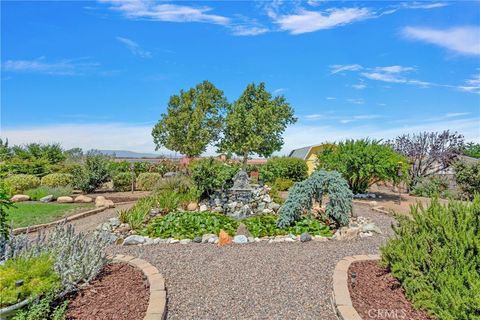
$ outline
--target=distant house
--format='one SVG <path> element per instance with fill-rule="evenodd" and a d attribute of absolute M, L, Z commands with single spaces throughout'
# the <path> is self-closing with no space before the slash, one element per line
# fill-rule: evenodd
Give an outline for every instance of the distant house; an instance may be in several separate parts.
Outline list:
<path fill-rule="evenodd" d="M 308 173 L 309 175 L 313 173 L 315 169 L 317 158 L 317 153 L 323 149 L 321 148 L 325 145 L 324 144 L 320 144 L 318 145 L 314 145 L 292 150 L 289 155 L 289 157 L 297 158 L 305 160 L 308 168 Z"/>

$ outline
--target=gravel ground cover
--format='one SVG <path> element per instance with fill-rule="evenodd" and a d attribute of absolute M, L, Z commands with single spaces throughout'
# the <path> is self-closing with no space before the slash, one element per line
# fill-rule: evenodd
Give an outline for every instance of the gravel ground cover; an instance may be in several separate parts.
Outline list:
<path fill-rule="evenodd" d="M 337 319 L 331 302 L 333 270 L 337 262 L 345 256 L 378 253 L 379 246 L 392 234 L 391 225 L 394 219 L 388 216 L 373 211 L 367 206 L 354 205 L 355 214 L 371 218 L 384 233 L 373 237 L 344 241 L 279 243 L 269 244 L 265 242 L 221 247 L 205 244 L 164 244 L 145 246 L 111 247 L 109 252 L 116 253 L 129 254 L 146 260 L 158 268 L 165 278 L 167 293 L 167 319 L 320 319 L 324 320 Z"/>

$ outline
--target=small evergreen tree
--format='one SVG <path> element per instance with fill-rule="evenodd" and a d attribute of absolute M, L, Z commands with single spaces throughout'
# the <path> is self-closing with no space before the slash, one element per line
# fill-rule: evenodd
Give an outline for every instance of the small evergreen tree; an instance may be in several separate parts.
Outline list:
<path fill-rule="evenodd" d="M 311 209 L 313 205 L 313 199 L 321 203 L 323 195 L 328 194 L 329 200 L 326 206 L 326 214 L 339 225 L 343 226 L 348 224 L 350 215 L 352 208 L 352 203 L 353 195 L 348 187 L 348 183 L 338 172 L 332 171 L 319 170 L 314 172 L 309 178 L 301 182 L 297 182 L 289 191 L 289 196 L 280 210 L 280 214 L 277 222 L 278 226 L 282 228 L 290 225 L 301 217 L 302 213 Z"/>

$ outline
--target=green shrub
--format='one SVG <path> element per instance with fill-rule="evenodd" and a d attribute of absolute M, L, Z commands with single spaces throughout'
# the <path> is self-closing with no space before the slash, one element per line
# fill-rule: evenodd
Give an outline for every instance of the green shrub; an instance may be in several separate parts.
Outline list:
<path fill-rule="evenodd" d="M 273 215 L 261 215 L 247 218 L 241 221 L 246 225 L 252 236 L 257 237 L 273 236 L 290 234 L 299 235 L 307 231 L 311 235 L 319 235 L 329 237 L 332 235 L 328 226 L 316 219 L 310 218 L 304 218 L 295 222 L 290 226 L 283 228 L 279 228 L 277 225 L 277 216 Z"/>
<path fill-rule="evenodd" d="M 140 173 L 137 179 L 137 189 L 147 191 L 153 191 L 156 185 L 162 178 L 160 174 L 156 173 L 151 173 L 147 172 L 145 173 Z"/>
<path fill-rule="evenodd" d="M 145 197 L 137 201 L 134 206 L 125 212 L 120 215 L 122 222 L 128 223 L 133 230 L 140 230 L 143 226 L 145 219 L 149 213 L 152 208 L 160 208 L 156 194 L 151 196 Z"/>
<path fill-rule="evenodd" d="M 52 173 L 42 177 L 41 181 L 41 185 L 49 187 L 63 187 L 71 185 L 73 179 L 72 175 L 63 173 Z"/>
<path fill-rule="evenodd" d="M 275 186 L 273 186 L 270 191 L 269 194 L 274 202 L 278 204 L 283 204 L 285 201 L 285 199 L 280 196 L 279 191 Z"/>
<path fill-rule="evenodd" d="M 347 181 L 354 194 L 366 192 L 369 186 L 380 181 L 399 181 L 398 170 L 401 169 L 403 174 L 402 177 L 407 177 L 408 163 L 407 159 L 394 151 L 390 146 L 382 144 L 375 140 L 363 139 L 361 140 L 348 140 L 341 142 L 334 148 L 326 148 L 318 154 L 318 163 L 316 169 L 333 170 L 339 172 Z"/>
<path fill-rule="evenodd" d="M 413 187 L 410 193 L 415 196 L 430 197 L 436 197 L 447 198 L 452 196 L 448 189 L 449 185 L 447 178 L 439 176 L 433 176 L 429 177 L 421 178 L 417 184 Z"/>
<path fill-rule="evenodd" d="M 128 172 L 120 172 L 113 176 L 112 180 L 113 184 L 113 187 L 114 191 L 127 191 L 131 190 L 132 184 L 132 174 Z"/>
<path fill-rule="evenodd" d="M 412 207 L 411 212 L 412 218 L 400 218 L 399 227 L 395 228 L 395 235 L 382 249 L 382 262 L 400 282 L 407 296 L 417 308 L 424 309 L 439 319 L 464 320 L 479 319 L 480 311 L 480 197 L 476 196 L 472 203 L 451 202 L 443 207 L 435 198 L 427 209 L 417 206 Z"/>
<path fill-rule="evenodd" d="M 53 199 L 57 199 L 59 197 L 64 196 L 68 196 L 72 195 L 73 191 L 71 187 L 51 187 L 41 186 L 36 188 L 25 191 L 25 194 L 29 196 L 31 200 L 37 201 L 44 197 L 49 195 L 53 195 Z"/>
<path fill-rule="evenodd" d="M 238 226 L 238 222 L 232 218 L 219 213 L 203 212 L 199 213 L 185 212 L 172 212 L 163 217 L 155 218 L 147 227 L 146 232 L 149 236 L 154 237 L 184 239 L 190 239 L 207 234 L 219 234 L 220 230 L 222 229 L 233 236 Z"/>
<path fill-rule="evenodd" d="M 95 191 L 100 185 L 106 182 L 110 179 L 110 173 L 108 169 L 108 158 L 104 155 L 93 152 L 89 152 L 85 158 L 85 163 L 80 167 L 74 169 L 73 177 L 73 181 L 74 187 L 78 188 L 84 192 L 88 192 L 87 193 Z"/>
<path fill-rule="evenodd" d="M 348 224 L 352 206 L 353 193 L 349 190 L 346 180 L 337 172 L 334 171 L 330 172 L 321 170 L 315 172 L 307 179 L 301 182 L 298 182 L 290 189 L 288 197 L 284 204 L 280 209 L 280 213 L 277 222 L 279 227 L 283 227 L 291 226 L 295 221 L 299 220 L 303 212 L 311 209 L 313 204 L 312 201 L 314 199 L 321 203 L 324 194 L 328 194 L 329 201 L 326 206 L 326 215 L 336 223 L 341 226 Z"/>
<path fill-rule="evenodd" d="M 455 176 L 456 181 L 463 194 L 463 197 L 467 199 L 473 199 L 475 192 L 480 193 L 480 162 L 473 163 L 469 164 L 465 162 L 459 161 L 454 164 Z"/>
<path fill-rule="evenodd" d="M 273 185 L 278 191 L 286 191 L 291 187 L 293 186 L 294 182 L 294 181 L 290 179 L 280 178 L 276 178 Z"/>
<path fill-rule="evenodd" d="M 51 290 L 60 289 L 60 277 L 53 271 L 54 260 L 51 255 L 43 254 L 36 257 L 28 258 L 21 257 L 7 260 L 4 264 L 0 265 L 0 307 L 5 307 L 19 302 L 25 299 L 34 298 Z M 20 279 L 24 281 L 23 285 L 16 287 L 16 281 Z"/>
<path fill-rule="evenodd" d="M 32 175 L 22 174 L 14 175 L 8 177 L 4 180 L 4 184 L 9 194 L 12 195 L 24 192 L 24 191 L 40 186 L 40 179 Z"/>
<path fill-rule="evenodd" d="M 289 179 L 295 182 L 302 181 L 308 177 L 308 168 L 306 162 L 302 159 L 286 157 L 278 157 L 269 159 L 266 164 L 260 167 L 260 178 L 265 181 L 270 183 L 275 181 L 275 179 L 280 178 Z"/>
<path fill-rule="evenodd" d="M 155 191 L 160 192 L 169 191 L 173 191 L 181 193 L 187 193 L 196 188 L 195 184 L 193 182 L 189 177 L 185 176 L 173 176 L 175 177 L 163 178 L 157 183 L 155 187 Z"/>
<path fill-rule="evenodd" d="M 159 208 L 166 210 L 168 212 L 172 211 L 176 209 L 177 209 L 180 204 L 181 198 L 182 195 L 180 193 L 173 191 L 166 191 L 168 192 L 163 192 L 159 194 L 158 199 L 157 197 L 158 201 Z"/>
<path fill-rule="evenodd" d="M 58 305 L 55 305 L 56 296 L 54 292 L 50 292 L 45 295 L 42 299 L 33 302 L 23 309 L 14 315 L 14 317 L 10 320 L 44 320 L 48 319 L 53 320 L 63 320 L 65 319 L 69 300 L 66 300 L 62 303 Z"/>
<path fill-rule="evenodd" d="M 212 194 L 214 191 L 223 187 L 231 187 L 232 179 L 239 170 L 240 169 L 240 165 L 236 163 L 227 163 L 211 158 L 206 158 L 193 161 L 189 166 L 190 175 L 197 187 L 202 197 L 205 197 Z"/>

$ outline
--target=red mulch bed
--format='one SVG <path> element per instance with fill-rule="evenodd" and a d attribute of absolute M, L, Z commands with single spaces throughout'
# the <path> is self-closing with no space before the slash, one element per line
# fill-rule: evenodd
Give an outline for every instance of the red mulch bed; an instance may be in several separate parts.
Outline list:
<path fill-rule="evenodd" d="M 95 280 L 87 287 L 79 291 L 74 297 L 70 298 L 67 313 L 67 319 L 72 320 L 90 320 L 94 319 L 113 320 L 121 320 L 144 319 L 148 305 L 149 295 L 149 289 L 148 284 L 144 278 L 143 273 L 138 269 L 126 264 L 117 263 L 106 266 Z"/>
<path fill-rule="evenodd" d="M 354 262 L 350 265 L 348 273 L 348 283 L 351 299 L 354 307 L 361 317 L 366 320 L 369 319 L 381 320 L 404 319 L 427 320 L 434 319 L 422 311 L 415 309 L 411 302 L 405 296 L 404 291 L 399 282 L 389 273 L 387 269 L 381 267 L 377 261 L 361 261 Z M 356 285 L 352 289 L 351 275 L 352 271 L 356 273 Z"/>

